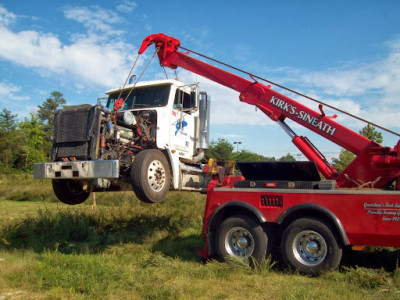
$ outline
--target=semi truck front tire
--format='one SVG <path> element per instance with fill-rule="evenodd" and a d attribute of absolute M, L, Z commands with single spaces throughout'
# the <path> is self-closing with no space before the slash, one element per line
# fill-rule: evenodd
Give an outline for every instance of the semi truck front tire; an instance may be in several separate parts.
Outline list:
<path fill-rule="evenodd" d="M 148 203 L 157 203 L 163 200 L 169 191 L 170 185 L 170 168 L 167 159 L 161 151 L 154 149 L 148 149 L 140 152 L 136 155 L 131 170 L 132 188 L 138 198 L 142 201 Z"/>
<path fill-rule="evenodd" d="M 62 202 L 69 205 L 75 205 L 83 203 L 90 195 L 90 186 L 86 182 L 82 181 L 77 181 L 70 179 L 65 179 L 61 180 L 55 179 L 52 182 L 53 190 L 57 198 Z"/>

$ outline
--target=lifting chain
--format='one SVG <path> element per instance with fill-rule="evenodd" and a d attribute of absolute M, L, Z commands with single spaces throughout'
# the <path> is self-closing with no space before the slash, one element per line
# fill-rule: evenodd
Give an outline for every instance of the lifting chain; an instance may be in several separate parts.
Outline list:
<path fill-rule="evenodd" d="M 139 77 L 135 82 L 131 88 L 129 92 L 123 101 L 124 105 L 125 103 L 131 94 L 136 85 L 140 80 L 143 75 L 156 55 L 160 49 L 161 48 L 157 47 L 154 52 L 150 59 L 143 70 Z M 123 87 L 120 92 L 120 96 L 117 98 L 121 98 L 122 91 L 132 72 L 140 54 L 138 54 L 134 64 L 132 67 L 130 72 L 127 78 Z"/>

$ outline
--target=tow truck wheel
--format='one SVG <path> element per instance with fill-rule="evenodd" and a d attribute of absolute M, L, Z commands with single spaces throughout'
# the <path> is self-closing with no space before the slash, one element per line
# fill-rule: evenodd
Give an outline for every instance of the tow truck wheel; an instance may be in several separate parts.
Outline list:
<path fill-rule="evenodd" d="M 135 157 L 135 159 L 131 169 L 132 188 L 138 198 L 142 201 L 148 203 L 157 203 L 163 200 L 169 191 L 170 185 L 170 170 L 168 162 L 163 153 L 158 150 L 152 149 L 140 151 Z"/>
<path fill-rule="evenodd" d="M 285 230 L 282 237 L 281 250 L 284 261 L 290 267 L 298 270 L 302 273 L 313 274 L 318 274 L 325 271 L 337 268 L 342 258 L 342 250 L 338 242 L 336 237 L 328 224 L 318 219 L 307 218 L 303 218 L 295 221 L 288 226 Z"/>
<path fill-rule="evenodd" d="M 53 190 L 57 198 L 62 202 L 69 205 L 76 205 L 82 203 L 89 197 L 90 193 L 90 187 L 86 182 L 82 181 L 77 181 L 69 179 L 58 180 L 54 179 L 52 182 Z"/>
<path fill-rule="evenodd" d="M 228 257 L 241 258 L 247 260 L 252 264 L 252 258 L 259 263 L 266 256 L 268 240 L 266 234 L 259 223 L 246 216 L 239 215 L 225 219 L 220 225 L 217 230 L 216 237 L 216 248 L 218 256 L 223 259 L 230 258 Z"/>

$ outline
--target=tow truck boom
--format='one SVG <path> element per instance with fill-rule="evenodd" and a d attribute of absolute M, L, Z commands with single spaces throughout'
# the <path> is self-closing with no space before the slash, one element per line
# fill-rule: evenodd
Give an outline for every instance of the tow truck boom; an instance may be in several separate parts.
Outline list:
<path fill-rule="evenodd" d="M 395 189 L 400 190 L 400 141 L 394 148 L 384 147 L 332 120 L 332 118 L 325 115 L 321 104 L 319 113 L 288 97 L 257 81 L 251 76 L 251 80 L 246 79 L 190 56 L 190 50 L 187 54 L 179 51 L 181 41 L 160 33 L 148 36 L 144 39 L 138 52 L 142 55 L 151 44 L 155 45 L 161 66 L 174 69 L 180 67 L 192 72 L 239 92 L 240 101 L 256 106 L 270 118 L 280 124 L 291 137 L 292 141 L 307 158 L 315 162 L 320 172 L 325 178 L 336 180 L 338 187 L 363 187 L 384 188 L 395 182 Z M 356 155 L 356 159 L 340 174 L 306 138 L 295 134 L 284 122 L 286 118 L 290 119 L 348 150 Z"/>

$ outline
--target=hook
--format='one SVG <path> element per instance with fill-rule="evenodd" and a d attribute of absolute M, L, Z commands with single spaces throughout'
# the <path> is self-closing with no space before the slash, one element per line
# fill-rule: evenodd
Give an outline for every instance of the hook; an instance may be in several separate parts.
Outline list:
<path fill-rule="evenodd" d="M 321 104 L 318 105 L 318 106 L 321 113 L 321 117 L 325 117 L 334 119 L 337 118 L 337 115 L 335 114 L 331 116 L 326 116 L 326 115 L 323 109 L 323 105 Z"/>

